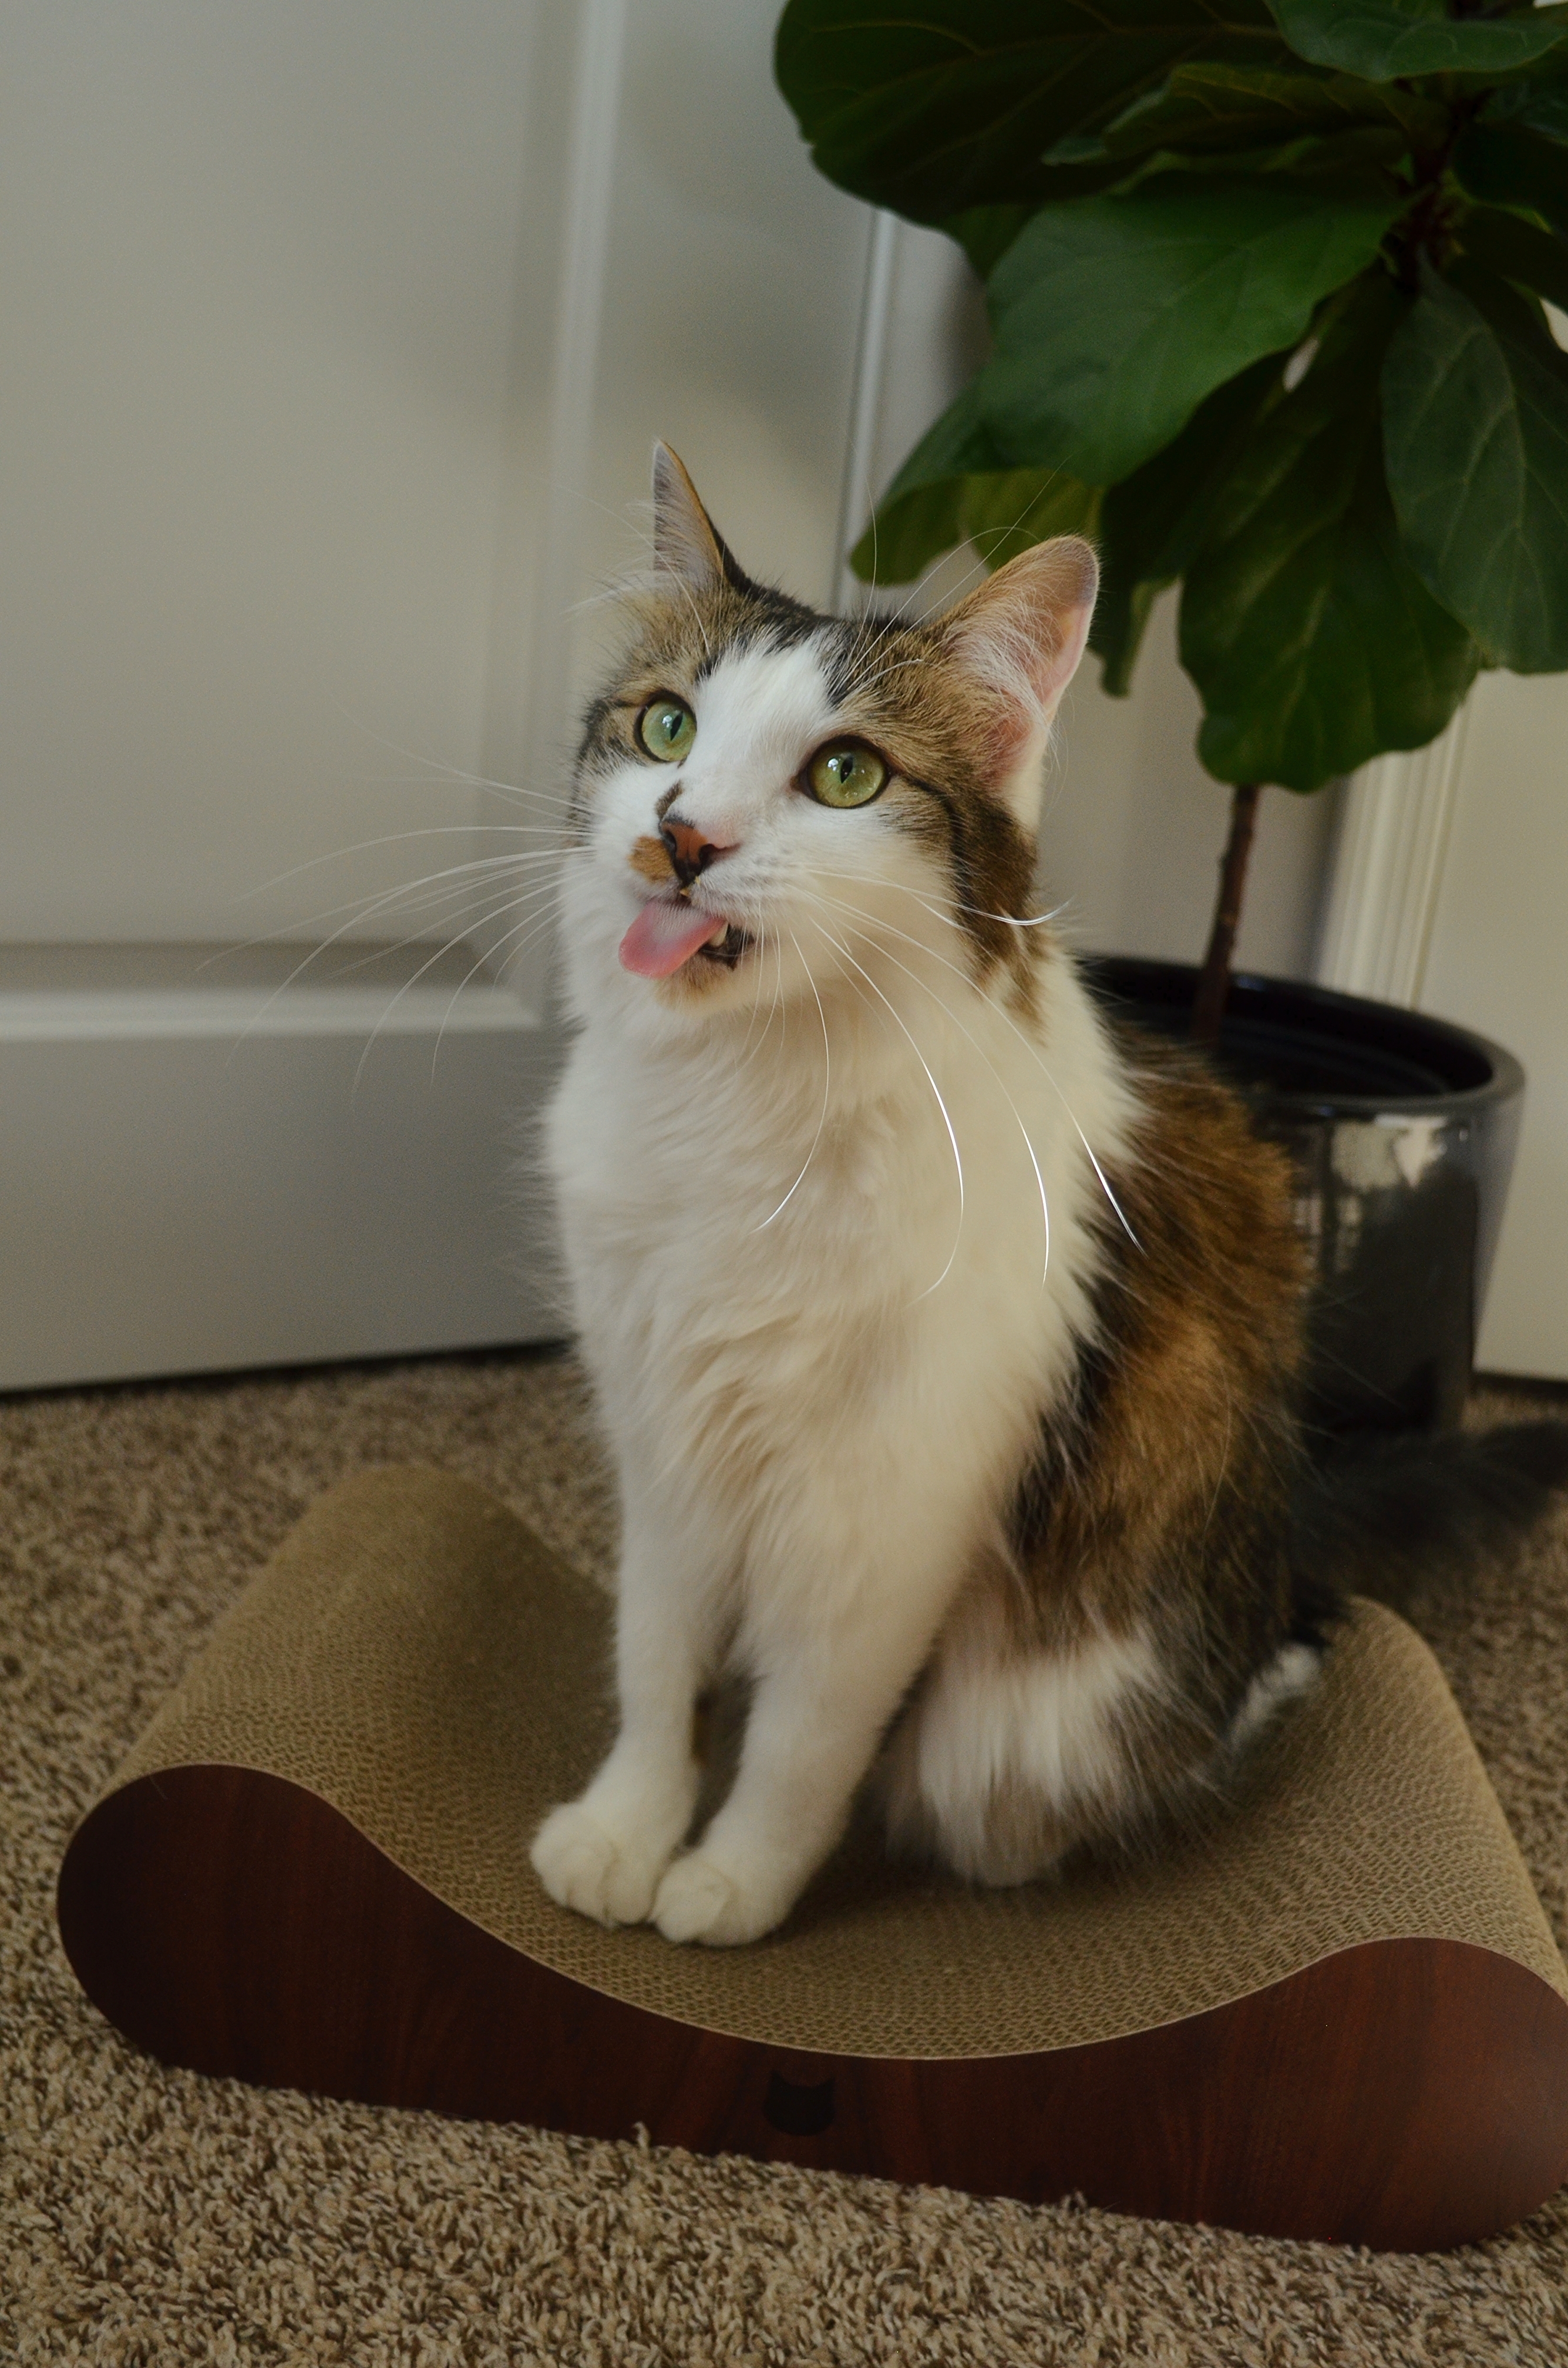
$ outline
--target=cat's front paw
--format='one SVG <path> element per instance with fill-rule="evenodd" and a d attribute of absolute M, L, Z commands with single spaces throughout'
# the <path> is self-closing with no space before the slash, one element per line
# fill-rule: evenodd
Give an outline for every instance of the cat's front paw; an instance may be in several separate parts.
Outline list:
<path fill-rule="evenodd" d="M 666 1940 L 676 1942 L 699 1941 L 710 1945 L 735 1945 L 756 1940 L 780 1921 L 792 1903 L 792 1896 L 744 1882 L 697 1850 L 673 1861 L 658 1886 L 653 1907 L 653 1919 Z"/>
<path fill-rule="evenodd" d="M 531 1848 L 531 1862 L 546 1890 L 558 1902 L 610 1927 L 646 1921 L 669 1850 L 650 1849 L 631 1834 L 619 1834 L 578 1802 L 559 1806 L 543 1821 Z"/>

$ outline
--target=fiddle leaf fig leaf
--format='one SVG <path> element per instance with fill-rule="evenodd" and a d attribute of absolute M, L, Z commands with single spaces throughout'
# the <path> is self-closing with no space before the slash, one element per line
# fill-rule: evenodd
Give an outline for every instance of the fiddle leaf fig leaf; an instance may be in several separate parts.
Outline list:
<path fill-rule="evenodd" d="M 1484 126 L 1509 121 L 1551 140 L 1568 144 L 1568 85 L 1557 78 L 1543 85 L 1532 78 L 1508 85 L 1494 94 L 1481 111 L 1480 120 Z"/>
<path fill-rule="evenodd" d="M 912 491 L 967 474 L 998 472 L 1010 464 L 997 446 L 983 417 L 981 380 L 978 376 L 968 383 L 905 459 L 882 500 L 889 506 Z"/>
<path fill-rule="evenodd" d="M 1472 124 L 1457 142 L 1452 159 L 1454 170 L 1464 189 L 1472 197 L 1503 207 L 1531 210 L 1558 233 L 1568 233 L 1568 145 L 1528 130 L 1477 124 Z"/>
<path fill-rule="evenodd" d="M 1008 469 L 979 416 L 979 382 L 971 381 L 905 461 L 850 557 L 853 569 L 865 582 L 904 583 L 915 578 L 929 562 L 965 541 L 971 541 L 993 568 L 1029 544 L 1059 532 L 1095 533 L 1098 518 L 1100 492 L 1052 468 Z"/>
<path fill-rule="evenodd" d="M 990 283 L 995 350 L 978 380 L 981 416 L 998 448 L 1013 463 L 1054 463 L 1087 483 L 1113 484 L 1171 440 L 1208 393 L 1265 354 L 1293 347 L 1306 331 L 1318 301 L 1364 268 L 1405 200 L 1395 191 L 1345 194 L 1285 180 L 1199 182 L 1174 174 L 1145 183 L 1131 195 L 1085 199 L 1046 209 L 1027 224 L 997 266 Z"/>
<path fill-rule="evenodd" d="M 1493 274 L 1525 287 L 1559 307 L 1568 311 L 1568 241 L 1539 228 L 1519 215 L 1499 208 L 1483 206 L 1473 209 L 1460 224 L 1458 235 L 1463 253 Z"/>
<path fill-rule="evenodd" d="M 1267 357 L 1209 396 L 1172 443 L 1104 495 L 1099 520 L 1101 586 L 1089 643 L 1102 659 L 1104 689 L 1114 695 L 1126 696 L 1144 626 L 1157 594 L 1184 573 L 1209 524 L 1216 489 L 1239 452 L 1255 415 L 1283 388 L 1280 358 Z"/>
<path fill-rule="evenodd" d="M 972 208 L 1070 194 L 1057 173 L 1106 168 L 1042 161 L 1056 143 L 1074 138 L 1093 140 L 1141 94 L 1160 88 L 1174 67 L 1198 60 L 1289 67 L 1290 53 L 1260 0 L 923 0 L 918 11 L 897 0 L 788 0 L 774 50 L 777 78 L 824 175 L 846 189 L 921 222 L 937 222 Z"/>
<path fill-rule="evenodd" d="M 1142 95 L 1107 127 L 1100 142 L 1108 155 L 1129 157 L 1167 148 L 1192 154 L 1225 154 L 1376 126 L 1395 128 L 1407 133 L 1419 125 L 1437 142 L 1447 127 L 1444 109 L 1412 95 L 1406 111 L 1390 108 L 1376 87 L 1354 77 L 1212 63 L 1177 66 L 1163 88 Z"/>
<path fill-rule="evenodd" d="M 850 567 L 863 583 L 877 585 L 912 583 L 931 561 L 963 541 L 962 500 L 968 480 L 960 474 L 913 488 L 901 496 L 879 505 L 869 526 L 850 553 Z"/>
<path fill-rule="evenodd" d="M 1049 535 L 1095 535 L 1099 525 L 1099 485 L 1083 485 L 1059 469 L 974 469 L 915 485 L 903 485 L 910 472 L 903 468 L 849 557 L 861 583 L 904 585 L 960 542 L 971 542 L 988 568 L 998 568 Z"/>
<path fill-rule="evenodd" d="M 944 221 L 938 226 L 961 246 L 979 278 L 987 279 L 1000 257 L 1013 243 L 1035 209 L 1025 205 L 996 205 L 971 209 Z"/>
<path fill-rule="evenodd" d="M 1022 470 L 966 478 L 962 509 L 964 535 L 993 572 L 1031 545 L 1059 534 L 1073 533 L 1094 539 L 1097 531 L 1103 497 L 1101 487 L 1087 485 L 1060 471 Z"/>
<path fill-rule="evenodd" d="M 1528 304 L 1506 285 L 1476 268 L 1459 265 L 1450 279 L 1424 269 L 1421 293 L 1392 341 L 1381 377 L 1388 479 L 1405 548 L 1430 589 L 1502 665 L 1524 673 L 1568 666 L 1568 363 Z"/>
<path fill-rule="evenodd" d="M 1372 271 L 1326 330 L 1320 351 L 1296 387 L 1259 411 L 1238 458 L 1219 485 L 1203 541 L 1187 568 L 1180 619 L 1181 658 L 1206 702 L 1198 754 L 1212 775 L 1226 781 L 1268 780 L 1305 793 L 1386 750 L 1423 746 L 1449 721 L 1483 659 L 1470 633 L 1434 599 L 1404 554 L 1383 473 L 1377 386 L 1386 347 L 1411 302 L 1381 271 Z"/>
<path fill-rule="evenodd" d="M 886 498 L 851 555 L 851 565 L 863 582 L 897 585 L 914 580 L 933 560 L 963 542 L 971 542 L 988 568 L 995 569 L 1030 545 L 1062 532 L 1095 536 L 1099 523 L 1100 489 L 1085 485 L 1057 471 L 1033 469 L 954 475 Z"/>
<path fill-rule="evenodd" d="M 1453 14 L 1444 0 L 1270 0 L 1271 9 L 1290 47 L 1303 59 L 1381 84 L 1412 76 L 1453 73 L 1499 74 L 1525 67 L 1551 51 L 1568 28 L 1568 18 L 1558 5 L 1504 17 Z"/>

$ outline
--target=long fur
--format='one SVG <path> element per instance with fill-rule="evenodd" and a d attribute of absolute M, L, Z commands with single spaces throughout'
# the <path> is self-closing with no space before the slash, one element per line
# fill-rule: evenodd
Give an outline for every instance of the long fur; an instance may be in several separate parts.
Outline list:
<path fill-rule="evenodd" d="M 671 454 L 655 468 L 655 585 L 631 602 L 625 658 L 589 711 L 576 770 L 562 930 L 575 1045 L 548 1125 L 579 1335 L 619 1472 L 623 1523 L 617 1652 L 620 1737 L 582 1799 L 554 1811 L 534 1841 L 534 1865 L 555 1897 L 606 1921 L 653 1920 L 670 1940 L 748 1941 L 778 1923 L 835 1841 L 869 1771 L 894 1839 L 988 1883 L 1041 1875 L 1079 1844 L 1115 1844 L 1199 1793 L 1316 1670 L 1336 1608 L 1320 1549 L 1333 1524 L 1309 1478 L 1295 1418 L 1304 1276 L 1283 1155 L 1255 1140 L 1234 1099 L 1197 1064 L 1117 1037 L 1031 901 L 1040 771 L 1055 708 L 1082 651 L 1094 594 L 1093 553 L 1071 538 L 1024 554 L 936 623 L 830 620 L 745 577 Z M 734 1785 L 700 1832 L 697 1704 L 725 1669 L 750 1680 L 751 1702 Z M 812 759 L 848 737 L 887 766 L 882 793 L 851 811 L 813 801 Z M 696 738 L 673 765 L 642 745 L 638 720 L 656 695 L 688 706 Z M 647 924 L 701 929 L 714 937 L 665 976 L 647 969 Z"/>

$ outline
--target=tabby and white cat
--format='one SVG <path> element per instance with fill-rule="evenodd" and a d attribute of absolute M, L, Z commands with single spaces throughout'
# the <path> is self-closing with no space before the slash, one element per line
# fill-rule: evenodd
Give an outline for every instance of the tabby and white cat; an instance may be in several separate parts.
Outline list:
<path fill-rule="evenodd" d="M 1254 1139 L 1233 1098 L 1198 1064 L 1117 1037 L 1031 897 L 1042 768 L 1054 713 L 1083 653 L 1097 582 L 1090 547 L 1069 537 L 1028 551 L 934 621 L 834 620 L 747 578 L 714 529 L 678 461 L 657 450 L 653 586 L 631 598 L 626 655 L 588 713 L 576 774 L 562 928 L 576 1039 L 548 1133 L 581 1343 L 618 1470 L 624 1523 L 618 1618 L 619 1741 L 580 1800 L 554 1810 L 533 1841 L 533 1865 L 553 1897 L 606 1922 L 653 1920 L 669 1940 L 742 1943 L 775 1927 L 836 1842 L 860 1783 L 874 1770 L 892 1836 L 988 1884 L 1043 1875 L 1077 1844 L 1113 1841 L 1217 1778 L 1243 1739 L 1316 1672 L 1330 1600 L 1299 1577 L 1287 1550 L 1304 1278 L 1283 1155 Z M 739 1770 L 726 1802 L 696 1837 L 698 1702 L 726 1668 L 754 1681 Z"/>

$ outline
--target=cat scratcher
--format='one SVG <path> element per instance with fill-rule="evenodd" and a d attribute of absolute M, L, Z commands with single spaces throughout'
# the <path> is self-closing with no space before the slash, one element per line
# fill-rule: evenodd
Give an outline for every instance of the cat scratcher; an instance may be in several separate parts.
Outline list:
<path fill-rule="evenodd" d="M 886 1865 L 870 1833 L 851 1839 L 778 1934 L 737 1952 L 671 1947 L 651 1930 L 607 1931 L 553 1905 L 530 1872 L 527 1844 L 546 1808 L 577 1793 L 609 1742 L 608 1608 L 497 1502 L 452 1475 L 386 1469 L 342 1484 L 308 1514 L 236 1605 L 74 1837 L 59 1881 L 62 1940 L 87 1994 L 130 2037 L 173 2064 L 341 2097 L 673 2144 L 1040 2200 L 1076 2191 L 1109 2207 L 1269 2233 L 1423 2248 L 1480 2237 L 1529 2212 L 1568 2174 L 1568 1977 L 1495 1799 L 1430 1652 L 1390 1612 L 1359 1606 L 1319 1692 L 1262 1750 L 1241 1808 L 1151 1866 L 990 1894 Z"/>

